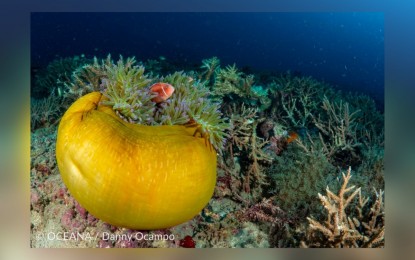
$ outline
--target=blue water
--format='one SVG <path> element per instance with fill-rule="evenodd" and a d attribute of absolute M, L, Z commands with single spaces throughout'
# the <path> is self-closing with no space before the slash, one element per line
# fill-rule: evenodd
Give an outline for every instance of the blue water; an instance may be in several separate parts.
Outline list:
<path fill-rule="evenodd" d="M 371 95 L 382 108 L 384 96 L 384 19 L 382 13 L 33 13 L 31 21 L 31 57 L 33 66 L 44 66 L 55 58 L 84 54 L 88 57 L 96 56 L 104 57 L 110 52 L 115 58 L 121 53 L 124 57 L 136 56 L 138 60 L 155 59 L 163 56 L 177 64 L 200 64 L 202 59 L 217 56 L 223 65 L 236 63 L 238 68 L 249 67 L 254 70 L 264 70 L 278 73 L 288 71 L 312 76 L 346 90 L 357 91 Z"/>

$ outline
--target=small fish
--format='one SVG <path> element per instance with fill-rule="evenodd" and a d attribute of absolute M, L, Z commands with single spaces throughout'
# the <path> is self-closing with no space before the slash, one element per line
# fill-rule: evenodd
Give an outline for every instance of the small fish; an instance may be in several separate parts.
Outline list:
<path fill-rule="evenodd" d="M 295 132 L 291 132 L 288 134 L 287 143 L 291 143 L 292 142 L 298 138 L 298 134 Z"/>
<path fill-rule="evenodd" d="M 161 82 L 153 84 L 150 88 L 150 91 L 155 93 L 158 95 L 152 99 L 153 102 L 158 103 L 162 102 L 166 100 L 173 94 L 174 90 L 175 90 L 173 86 L 167 83 L 164 83 Z"/>

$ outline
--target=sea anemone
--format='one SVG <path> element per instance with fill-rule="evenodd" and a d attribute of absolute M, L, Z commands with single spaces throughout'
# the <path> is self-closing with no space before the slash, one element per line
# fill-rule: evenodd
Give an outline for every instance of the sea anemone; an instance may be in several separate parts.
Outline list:
<path fill-rule="evenodd" d="M 146 125 L 186 125 L 197 126 L 195 135 L 199 134 L 207 140 L 217 151 L 221 152 L 226 136 L 225 132 L 229 125 L 222 117 L 219 104 L 212 101 L 209 96 L 209 89 L 200 81 L 182 72 L 176 72 L 163 77 L 152 78 L 145 74 L 144 66 L 136 65 L 135 57 L 124 60 L 122 56 L 115 64 L 111 59 L 111 55 L 99 62 L 95 57 L 94 63 L 82 67 L 82 73 L 76 74 L 74 81 L 70 86 L 71 90 L 82 89 L 83 94 L 94 91 L 100 91 L 104 96 L 100 104 L 111 107 L 119 117 L 128 122 Z M 168 86 L 171 93 L 162 97 L 160 91 L 155 90 L 157 86 Z M 90 77 L 92 82 L 87 82 Z"/>
<path fill-rule="evenodd" d="M 186 222 L 195 216 L 206 206 L 213 194 L 216 182 L 217 153 L 206 146 L 204 139 L 193 135 L 195 128 L 184 126 L 150 126 L 128 123 L 118 117 L 110 107 L 103 105 L 99 100 L 104 96 L 98 92 L 93 92 L 82 97 L 73 103 L 60 121 L 56 145 L 56 157 L 62 179 L 74 198 L 94 216 L 112 225 L 139 230 L 165 229 Z"/>
<path fill-rule="evenodd" d="M 164 77 L 162 81 L 167 82 L 175 87 L 175 93 L 166 103 L 162 104 L 160 108 L 156 113 L 155 121 L 161 124 L 184 124 L 193 126 L 197 125 L 197 131 L 194 135 L 199 134 L 212 144 L 215 149 L 220 152 L 222 150 L 226 136 L 225 130 L 229 128 L 229 125 L 222 116 L 220 110 L 220 104 L 212 102 L 209 98 L 209 90 L 200 81 L 196 81 L 182 72 L 177 72 Z"/>
<path fill-rule="evenodd" d="M 103 95 L 107 98 L 100 102 L 105 105 L 109 106 L 122 118 L 129 122 L 144 124 L 148 124 L 153 121 L 152 117 L 154 113 L 155 103 L 151 100 L 155 97 L 151 93 L 149 86 L 150 81 L 144 73 L 144 66 L 135 66 L 135 58 L 129 58 L 124 62 L 123 58 L 121 57 L 117 64 L 108 65 L 105 67 L 106 71 L 106 78 L 102 78 Z"/>

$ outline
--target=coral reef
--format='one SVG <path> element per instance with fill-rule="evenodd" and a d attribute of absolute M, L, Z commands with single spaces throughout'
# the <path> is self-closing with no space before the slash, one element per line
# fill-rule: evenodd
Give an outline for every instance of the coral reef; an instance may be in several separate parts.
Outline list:
<path fill-rule="evenodd" d="M 56 123 L 59 117 L 61 108 L 60 105 L 61 98 L 51 93 L 48 97 L 40 99 L 31 98 L 30 108 L 31 116 L 31 129 L 32 131 L 38 128 L 43 127 L 48 127 Z"/>
<path fill-rule="evenodd" d="M 325 120 L 313 118 L 314 124 L 320 131 L 320 139 L 323 146 L 323 150 L 326 156 L 333 159 L 335 163 L 340 164 L 344 167 L 348 165 L 355 166 L 359 164 L 360 157 L 357 149 L 361 144 L 356 133 L 357 125 L 356 119 L 357 120 L 360 110 L 350 111 L 348 103 L 338 102 L 330 102 L 326 96 L 323 97 L 322 109 L 326 112 L 326 118 Z"/>
<path fill-rule="evenodd" d="M 254 75 L 251 74 L 247 75 L 237 69 L 236 64 L 226 66 L 225 68 L 220 68 L 220 60 L 214 57 L 213 59 L 205 60 L 203 66 L 207 71 L 201 72 L 209 76 L 209 80 L 206 80 L 212 92 L 213 96 L 225 102 L 243 104 L 243 103 L 258 107 L 261 109 L 267 109 L 271 104 L 271 99 L 268 98 L 268 90 L 262 86 L 256 85 L 255 86 Z"/>
<path fill-rule="evenodd" d="M 276 196 L 276 203 L 282 207 L 290 215 L 295 215 L 304 218 L 311 213 L 315 215 L 319 213 L 320 209 L 318 203 L 313 199 L 318 192 L 323 192 L 327 185 L 335 181 L 336 175 L 336 169 L 327 159 L 322 153 L 311 153 L 309 154 L 299 153 L 299 148 L 294 145 L 289 145 L 284 153 L 279 156 L 275 157 L 273 164 L 268 170 L 269 180 L 270 184 L 267 188 L 269 193 Z"/>
<path fill-rule="evenodd" d="M 31 96 L 35 98 L 39 98 L 44 97 L 50 95 L 53 91 L 57 92 L 54 94 L 61 94 L 64 89 L 65 84 L 71 81 L 72 73 L 78 68 L 92 61 L 83 55 L 79 56 L 69 57 L 56 59 L 49 63 L 45 69 L 40 69 L 32 71 L 32 75 L 34 84 L 32 85 L 31 92 Z"/>
<path fill-rule="evenodd" d="M 203 59 L 200 65 L 177 63 L 162 57 L 144 61 L 121 57 L 115 61 L 109 56 L 103 59 L 96 58 L 89 60 L 82 58 L 62 66 L 57 62 L 47 68 L 44 80 L 33 81 L 31 160 L 31 247 L 174 247 L 198 248 L 209 247 L 384 247 L 384 117 L 371 97 L 357 93 L 345 93 L 328 84 L 313 78 L 292 73 L 256 72 L 247 68 L 240 69 L 236 64 L 221 64 L 220 56 Z M 56 164 L 55 154 L 56 128 L 62 113 L 73 101 L 86 94 L 95 91 L 102 92 L 106 99 L 101 103 L 111 106 L 124 121 L 154 126 L 161 125 L 182 125 L 194 130 L 194 135 L 204 137 L 217 152 L 217 180 L 214 194 L 208 205 L 194 218 L 183 224 L 159 231 L 128 230 L 106 224 L 81 207 L 63 185 Z M 149 90 L 154 83 L 166 83 L 176 88 L 172 96 L 158 103 L 152 101 L 155 94 Z M 45 234 L 58 232 L 75 235 L 77 239 L 58 240 L 38 239 Z M 354 171 L 353 183 L 358 189 L 350 186 L 350 165 Z M 59 65 L 64 73 L 60 76 L 55 65 Z M 151 239 L 138 239 L 141 235 Z M 348 171 L 344 178 L 339 174 Z"/>
<path fill-rule="evenodd" d="M 330 98 L 330 99 L 338 96 L 334 89 L 329 86 L 310 77 L 305 77 L 295 76 L 288 72 L 277 77 L 268 86 L 271 98 L 274 104 L 271 109 L 271 113 L 275 114 L 281 120 L 288 126 L 297 128 L 302 127 L 309 127 L 312 123 L 312 116 L 319 113 L 322 102 L 322 98 L 324 95 Z"/>
<path fill-rule="evenodd" d="M 250 193 L 251 191 L 251 184 L 256 185 L 257 189 L 261 187 L 259 186 L 264 183 L 265 179 L 264 171 L 262 169 L 261 163 L 269 163 L 273 160 L 269 155 L 265 153 L 263 149 L 269 142 L 257 136 L 257 124 L 256 117 L 257 110 L 253 108 L 247 108 L 243 105 L 238 108 L 235 104 L 231 107 L 228 107 L 228 114 L 230 114 L 230 122 L 232 127 L 229 132 L 229 136 L 227 150 L 232 158 L 236 149 L 238 154 L 245 153 L 248 165 L 243 165 L 246 170 L 244 176 L 239 176 L 236 178 L 242 178 L 243 188 L 245 192 Z M 233 165 L 233 159 L 231 159 L 231 165 Z M 257 190 L 258 194 L 261 191 Z"/>

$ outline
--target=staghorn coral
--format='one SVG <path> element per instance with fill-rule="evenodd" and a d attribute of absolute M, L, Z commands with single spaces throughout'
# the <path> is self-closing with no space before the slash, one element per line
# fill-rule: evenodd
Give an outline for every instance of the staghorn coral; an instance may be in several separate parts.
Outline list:
<path fill-rule="evenodd" d="M 273 101 L 271 108 L 266 112 L 274 121 L 283 123 L 288 128 L 301 130 L 300 138 L 295 141 L 306 153 L 321 152 L 335 165 L 345 168 L 349 165 L 357 168 L 363 161 L 368 160 L 366 149 L 371 150 L 373 145 L 382 149 L 384 137 L 383 117 L 377 110 L 373 99 L 361 94 L 345 94 L 335 90 L 331 87 L 310 77 L 298 77 L 288 73 L 275 78 L 268 86 L 270 90 L 270 97 Z"/>
<path fill-rule="evenodd" d="M 270 92 L 270 96 L 274 103 L 271 109 L 273 114 L 277 114 L 279 119 L 283 121 L 287 126 L 294 127 L 307 127 L 313 124 L 312 116 L 319 113 L 322 102 L 323 94 L 331 98 L 336 96 L 336 92 L 329 86 L 316 80 L 311 77 L 304 77 L 294 76 L 289 72 L 287 73 L 275 78 L 273 82 L 268 85 Z"/>
<path fill-rule="evenodd" d="M 215 79 L 215 82 L 213 87 L 214 93 L 215 95 L 222 96 L 222 97 L 226 95 L 235 94 L 239 96 L 243 95 L 242 94 L 239 88 L 238 88 L 240 81 L 242 73 L 238 71 L 235 64 L 232 66 L 228 66 L 225 68 L 219 70 Z"/>
<path fill-rule="evenodd" d="M 374 145 L 364 150 L 363 154 L 363 162 L 357 170 L 359 174 L 355 180 L 358 185 L 363 187 L 372 185 L 376 189 L 384 189 L 385 184 L 384 173 L 384 148 L 376 145 Z"/>
<path fill-rule="evenodd" d="M 247 76 L 243 73 L 238 70 L 235 64 L 231 65 L 233 66 L 228 65 L 228 66 L 224 68 L 219 70 L 216 74 L 215 81 L 213 87 L 213 91 L 215 95 L 223 97 L 224 96 L 229 96 L 233 95 L 242 98 L 251 94 L 251 87 L 254 82 L 254 75 L 249 75 Z"/>
<path fill-rule="evenodd" d="M 245 103 L 253 107 L 260 107 L 261 110 L 265 110 L 267 108 L 271 106 L 271 101 L 268 96 L 268 89 L 261 86 L 254 85 L 254 75 L 247 75 L 242 72 L 238 70 L 235 64 L 234 65 L 219 69 L 215 74 L 214 82 L 212 87 L 212 92 L 215 97 L 220 98 L 227 102 L 241 104 Z"/>
<path fill-rule="evenodd" d="M 248 149 L 249 139 L 252 132 L 254 122 L 255 122 L 257 110 L 254 108 L 247 108 L 243 103 L 241 107 L 237 107 L 234 103 L 233 106 L 229 110 L 231 126 L 232 126 L 229 131 L 229 136 L 227 144 L 227 147 L 232 158 L 234 155 L 234 146 L 236 146 L 239 150 Z"/>
<path fill-rule="evenodd" d="M 254 183 L 257 185 L 264 184 L 265 180 L 265 176 L 261 164 L 264 163 L 270 163 L 272 160 L 271 156 L 265 153 L 263 149 L 269 142 L 257 136 L 257 110 L 253 108 L 246 108 L 243 104 L 238 108 L 234 103 L 233 106 L 229 106 L 226 114 L 230 114 L 230 121 L 231 127 L 229 131 L 229 135 L 226 150 L 231 157 L 231 162 L 234 162 L 233 156 L 236 155 L 242 157 L 245 168 L 243 179 L 243 184 L 244 192 L 251 193 L 251 184 Z"/>
<path fill-rule="evenodd" d="M 362 138 L 363 144 L 367 146 L 376 145 L 383 146 L 384 138 L 384 115 L 377 109 L 375 101 L 370 97 L 366 95 L 362 94 L 355 93 L 351 94 L 349 93 L 345 98 L 349 105 L 351 111 L 359 110 L 359 115 L 357 119 L 358 126 L 356 129 L 357 135 Z"/>
<path fill-rule="evenodd" d="M 217 57 L 213 57 L 209 59 L 203 59 L 201 69 L 204 69 L 200 76 L 203 77 L 204 74 L 204 80 L 208 82 L 210 82 L 212 76 L 219 71 L 220 67 L 220 61 Z"/>
<path fill-rule="evenodd" d="M 359 109 L 350 111 L 348 103 L 341 100 L 339 102 L 331 101 L 324 95 L 322 106 L 325 113 L 317 118 L 313 117 L 314 124 L 320 131 L 319 136 L 325 154 L 329 158 L 337 165 L 345 166 L 346 164 L 354 166 L 360 163 L 361 157 L 358 148 L 363 144 L 358 140 L 360 139 L 356 131 L 358 125 L 357 121 L 360 111 Z"/>
<path fill-rule="evenodd" d="M 376 198 L 368 212 L 366 205 L 370 200 L 361 196 L 361 188 L 356 189 L 355 186 L 347 187 L 351 178 L 351 167 L 349 167 L 346 176 L 343 172 L 343 183 L 337 195 L 335 194 L 327 187 L 325 196 L 318 194 L 321 203 L 327 211 L 327 219 L 323 222 L 319 222 L 311 217 L 307 218 L 309 222 L 309 228 L 307 236 L 307 241 L 302 241 L 302 247 L 384 247 L 384 216 L 383 191 L 376 192 Z M 358 196 L 357 204 L 353 204 L 353 200 Z M 349 196 L 345 195 L 352 192 Z"/>
<path fill-rule="evenodd" d="M 272 158 L 268 154 L 264 152 L 263 148 L 268 144 L 268 141 L 264 141 L 263 139 L 257 136 L 256 131 L 256 123 L 254 123 L 253 131 L 252 132 L 250 138 L 249 154 L 249 158 L 252 162 L 248 168 L 247 174 L 246 174 L 244 182 L 245 191 L 249 193 L 250 191 L 250 187 L 251 179 L 253 179 L 256 183 L 261 184 L 266 184 L 265 178 L 265 174 L 259 162 L 268 162 L 268 163 L 272 162 Z"/>
<path fill-rule="evenodd" d="M 318 84 L 310 78 L 294 77 L 289 73 L 277 78 L 269 85 L 271 92 L 271 94 L 277 102 L 275 103 L 281 106 L 279 110 L 285 112 L 281 115 L 281 119 L 295 127 L 300 126 L 304 126 L 308 123 L 308 119 L 311 114 L 311 110 L 315 109 L 317 105 L 313 99 L 318 92 L 317 88 Z"/>

